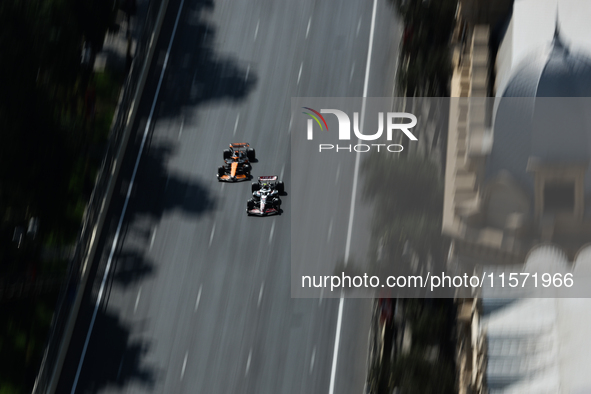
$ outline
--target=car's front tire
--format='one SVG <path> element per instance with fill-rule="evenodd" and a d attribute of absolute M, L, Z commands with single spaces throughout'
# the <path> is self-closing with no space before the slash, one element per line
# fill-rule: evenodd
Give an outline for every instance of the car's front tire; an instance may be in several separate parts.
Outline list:
<path fill-rule="evenodd" d="M 251 148 L 250 147 L 247 151 L 247 157 L 250 161 L 254 161 L 256 159 L 255 150 Z"/>
<path fill-rule="evenodd" d="M 247 210 L 250 210 L 255 208 L 255 203 L 252 199 L 247 201 Z"/>

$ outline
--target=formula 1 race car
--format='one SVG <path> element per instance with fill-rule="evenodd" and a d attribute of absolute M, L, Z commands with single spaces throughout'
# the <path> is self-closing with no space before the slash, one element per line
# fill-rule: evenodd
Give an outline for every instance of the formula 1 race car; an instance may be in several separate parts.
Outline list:
<path fill-rule="evenodd" d="M 258 178 L 258 182 L 253 182 L 251 187 L 253 197 L 247 201 L 247 215 L 268 216 L 282 213 L 281 212 L 281 200 L 278 196 L 284 194 L 284 182 L 277 182 L 278 176 L 262 176 Z"/>
<path fill-rule="evenodd" d="M 218 168 L 217 176 L 219 181 L 234 182 L 247 180 L 251 179 L 250 173 L 252 169 L 251 162 L 256 160 L 255 154 L 255 150 L 250 148 L 249 143 L 234 143 L 229 145 L 229 149 L 224 150 L 223 155 L 224 165 Z"/>

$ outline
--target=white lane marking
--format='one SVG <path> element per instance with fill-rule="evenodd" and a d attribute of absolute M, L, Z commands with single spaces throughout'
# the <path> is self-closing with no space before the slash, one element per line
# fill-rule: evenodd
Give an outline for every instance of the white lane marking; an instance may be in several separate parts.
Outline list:
<path fill-rule="evenodd" d="M 290 133 L 292 125 L 293 117 L 293 113 L 290 118 L 290 120 L 288 128 L 288 133 Z"/>
<path fill-rule="evenodd" d="M 368 92 L 369 75 L 370 71 L 372 50 L 373 48 L 373 39 L 374 35 L 377 0 L 374 0 L 370 32 L 368 53 L 367 58 L 365 78 L 363 94 L 364 99 L 362 103 L 361 114 L 361 119 L 360 124 L 362 128 L 364 126 L 364 122 L 366 103 L 366 99 Z M 352 234 L 352 229 L 355 207 L 356 194 L 360 161 L 360 152 L 357 152 L 356 156 L 352 190 L 349 221 L 344 260 L 345 267 L 347 265 L 349 257 L 351 236 Z M 360 139 L 358 139 L 358 144 L 360 143 Z"/>
<path fill-rule="evenodd" d="M 258 20 L 257 23 L 254 35 L 254 40 L 258 39 L 257 38 L 259 27 L 260 20 Z"/>
<path fill-rule="evenodd" d="M 306 31 L 306 37 L 305 37 L 307 40 L 309 32 L 311 24 L 311 18 L 310 16 L 308 23 Z"/>
<path fill-rule="evenodd" d="M 351 82 L 354 72 L 355 68 L 355 62 L 353 62 L 352 69 L 351 69 L 349 82 Z"/>
<path fill-rule="evenodd" d="M 309 372 L 311 375 L 314 365 L 315 359 L 316 347 L 314 346 L 310 364 Z"/>
<path fill-rule="evenodd" d="M 200 285 L 196 301 L 194 311 L 197 311 L 200 301 L 202 290 L 202 285 Z"/>
<path fill-rule="evenodd" d="M 157 226 L 154 226 L 153 229 L 151 238 L 149 248 L 149 250 L 151 250 L 153 246 L 157 229 Z"/>
<path fill-rule="evenodd" d="M 183 379 L 186 367 L 187 360 L 188 356 L 188 351 L 186 351 L 184 358 L 183 364 L 182 367 L 180 379 L 182 380 Z"/>
<path fill-rule="evenodd" d="M 245 376 L 248 375 L 249 370 L 251 362 L 252 352 L 252 347 L 249 352 L 249 353 L 246 366 L 245 375 Z"/>
<path fill-rule="evenodd" d="M 339 179 L 340 171 L 340 161 L 337 168 L 337 170 L 335 178 L 335 184 L 337 184 Z"/>
<path fill-rule="evenodd" d="M 124 217 L 128 206 L 131 193 L 139 165 L 140 160 L 147 138 L 148 132 L 150 128 L 155 109 L 156 104 L 162 84 L 164 74 L 166 70 L 171 49 L 178 25 L 179 20 L 184 4 L 184 0 L 181 1 L 168 47 L 163 66 L 159 79 L 153 102 L 151 108 L 138 154 L 133 171 L 128 190 L 113 242 L 111 250 L 98 294 L 97 299 L 87 335 L 85 341 L 82 351 L 81 356 L 73 384 L 71 394 L 75 393 L 81 370 L 83 364 L 98 311 L 105 289 L 107 278 L 109 274 L 113 258 L 117 244 L 120 235 Z"/>
<path fill-rule="evenodd" d="M 325 287 L 321 288 L 321 293 L 319 299 L 319 305 L 320 307 L 323 299 L 324 288 Z"/>
<path fill-rule="evenodd" d="M 338 315 L 332 367 L 329 391 L 329 394 L 334 394 L 334 390 L 340 338 L 344 300 L 342 291 L 340 296 Z M 359 168 L 359 162 L 360 156 L 357 151 L 351 201 L 350 215 L 349 220 L 345 254 L 344 259 L 345 266 L 347 265 L 349 256 L 354 210 Z M 372 18 L 370 30 L 369 45 L 367 59 L 363 97 L 366 98 L 367 94 L 373 42 L 377 4 L 377 0 L 374 0 L 373 5 Z M 364 123 L 365 108 L 366 100 L 363 100 L 363 103 L 361 113 L 361 127 L 363 127 Z"/>
<path fill-rule="evenodd" d="M 183 130 L 184 124 L 184 117 L 182 117 L 181 122 L 180 128 L 179 131 L 177 140 L 180 140 Z"/>
<path fill-rule="evenodd" d="M 134 313 L 136 313 L 138 306 L 141 295 L 142 289 L 142 287 L 140 287 L 140 288 L 137 295 L 134 308 Z"/>
<path fill-rule="evenodd" d="M 344 298 L 341 291 L 341 295 L 339 303 L 338 315 L 337 324 L 337 328 L 334 346 L 333 355 L 333 359 L 331 371 L 331 376 L 329 390 L 329 394 L 333 394 L 334 392 L 335 381 L 338 356 L 339 347 L 341 330 L 343 306 L 344 304 Z"/>
<path fill-rule="evenodd" d="M 212 242 L 215 232 L 216 227 L 216 223 L 214 223 L 210 236 L 209 244 L 208 247 L 211 247 Z"/>
<path fill-rule="evenodd" d="M 250 63 L 247 67 L 247 69 L 245 77 L 245 81 L 249 80 L 248 79 L 250 68 Z"/>
<path fill-rule="evenodd" d="M 223 192 L 225 184 L 225 182 L 221 182 L 221 191 Z"/>
<path fill-rule="evenodd" d="M 328 241 L 330 241 L 332 232 L 333 224 L 333 219 L 331 218 L 328 231 Z"/>
<path fill-rule="evenodd" d="M 285 165 L 283 165 L 281 171 L 280 176 L 280 180 L 283 180 L 284 171 Z"/>
<path fill-rule="evenodd" d="M 257 307 L 259 307 L 261 302 L 264 289 L 264 282 L 263 282 L 260 288 L 259 294 L 258 298 Z"/>
<path fill-rule="evenodd" d="M 275 225 L 275 221 L 273 221 L 272 226 L 270 231 L 269 240 L 269 245 L 271 242 L 273 237 Z"/>
<path fill-rule="evenodd" d="M 361 18 L 360 16 L 358 23 L 356 31 L 356 36 L 358 36 L 361 24 Z"/>
<path fill-rule="evenodd" d="M 302 62 L 299 69 L 297 82 L 298 86 L 300 81 L 302 69 L 303 66 L 303 62 Z"/>
<path fill-rule="evenodd" d="M 240 113 L 238 113 L 235 123 L 234 129 L 233 131 L 233 135 L 237 134 L 236 133 L 239 120 L 240 116 Z"/>

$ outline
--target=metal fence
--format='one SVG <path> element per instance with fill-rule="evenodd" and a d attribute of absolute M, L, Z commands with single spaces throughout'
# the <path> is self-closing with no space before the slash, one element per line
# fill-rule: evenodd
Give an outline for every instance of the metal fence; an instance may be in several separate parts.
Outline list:
<path fill-rule="evenodd" d="M 50 393 L 55 383 L 57 368 L 61 368 L 59 357 L 62 343 L 70 340 L 66 337 L 69 319 L 76 314 L 75 301 L 79 293 L 84 291 L 83 264 L 88 257 L 91 265 L 90 248 L 94 238 L 93 230 L 99 223 L 101 215 L 105 213 L 107 204 L 103 205 L 103 201 L 107 198 L 109 187 L 113 180 L 114 167 L 121 165 L 115 161 L 124 145 L 129 131 L 128 124 L 132 105 L 138 105 L 133 102 L 140 87 L 142 73 L 149 60 L 150 41 L 158 39 L 155 31 L 162 6 L 166 6 L 167 0 L 150 0 L 137 43 L 134 58 L 122 89 L 118 105 L 112 125 L 108 141 L 92 194 L 86 209 L 74 255 L 69 264 L 67 275 L 67 279 L 61 287 L 42 361 L 32 392 L 34 394 Z"/>

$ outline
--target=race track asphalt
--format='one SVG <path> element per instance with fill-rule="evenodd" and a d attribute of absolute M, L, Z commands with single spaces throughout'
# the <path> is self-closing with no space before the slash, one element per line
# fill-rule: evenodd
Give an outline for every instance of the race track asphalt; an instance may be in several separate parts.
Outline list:
<path fill-rule="evenodd" d="M 58 387 L 57 393 L 71 393 L 90 326 L 92 330 L 76 385 L 75 393 L 329 393 L 332 377 L 334 394 L 363 393 L 366 374 L 371 301 L 367 299 L 345 299 L 339 323 L 339 300 L 327 297 L 303 299 L 291 298 L 291 216 L 305 214 L 312 225 L 304 236 L 326 245 L 310 248 L 319 261 L 336 261 L 345 248 L 351 202 L 353 161 L 347 160 L 334 183 L 335 200 L 307 213 L 292 211 L 290 134 L 292 119 L 291 97 L 360 97 L 363 93 L 374 1 L 254 0 L 171 0 L 145 90 L 104 232 L 99 239 L 99 250 Z M 246 217 L 245 210 L 251 183 L 229 184 L 219 183 L 214 175 L 222 160 L 222 151 L 231 142 L 249 142 L 258 152 L 252 175 L 279 175 L 285 181 L 287 194 L 283 198 L 283 215 L 266 218 Z M 391 97 L 400 30 L 389 2 L 378 0 L 367 96 Z M 358 207 L 354 223 L 352 254 L 364 256 L 368 243 L 368 207 Z M 124 204 L 126 211 L 95 322 L 91 325 L 91 319 Z M 135 178 L 132 173 L 145 131 L 147 136 Z M 336 336 L 339 340 L 337 364 L 333 375 Z M 134 187 L 126 205 L 126 195 L 132 178 Z M 158 83 L 164 64 L 166 68 L 160 89 Z M 182 10 L 175 30 L 176 15 L 182 2 Z M 151 118 L 150 112 L 158 89 L 158 95 Z M 167 56 L 167 50 L 174 30 L 175 36 Z"/>

